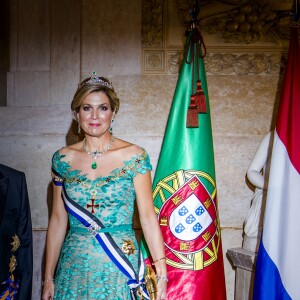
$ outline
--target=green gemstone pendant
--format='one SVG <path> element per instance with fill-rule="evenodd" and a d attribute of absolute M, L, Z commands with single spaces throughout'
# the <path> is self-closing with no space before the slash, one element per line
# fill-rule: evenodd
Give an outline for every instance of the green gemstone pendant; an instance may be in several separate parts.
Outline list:
<path fill-rule="evenodd" d="M 91 169 L 96 169 L 97 167 L 97 166 L 96 162 L 93 162 L 91 166 L 93 168 Z"/>

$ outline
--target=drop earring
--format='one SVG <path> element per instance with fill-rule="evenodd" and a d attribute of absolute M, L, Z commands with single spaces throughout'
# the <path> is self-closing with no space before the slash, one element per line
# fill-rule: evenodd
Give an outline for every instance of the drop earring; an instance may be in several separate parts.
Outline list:
<path fill-rule="evenodd" d="M 78 121 L 78 136 L 80 134 L 81 130 L 80 123 Z"/>
<path fill-rule="evenodd" d="M 112 134 L 113 129 L 112 131 L 112 125 L 114 121 L 114 119 L 112 119 L 111 122 L 109 130 L 109 132 Z"/>

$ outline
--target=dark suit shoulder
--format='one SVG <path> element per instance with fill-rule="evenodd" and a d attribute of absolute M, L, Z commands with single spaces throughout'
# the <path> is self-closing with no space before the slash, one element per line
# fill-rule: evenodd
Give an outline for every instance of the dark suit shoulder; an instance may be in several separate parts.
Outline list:
<path fill-rule="evenodd" d="M 0 164 L 0 173 L 1 173 L 3 177 L 20 177 L 24 176 L 25 173 L 23 172 L 10 167 L 2 164 Z"/>

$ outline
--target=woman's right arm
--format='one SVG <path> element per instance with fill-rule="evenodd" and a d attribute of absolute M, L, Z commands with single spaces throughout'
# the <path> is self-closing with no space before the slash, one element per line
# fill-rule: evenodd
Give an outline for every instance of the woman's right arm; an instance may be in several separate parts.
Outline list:
<path fill-rule="evenodd" d="M 53 203 L 52 212 L 49 223 L 47 232 L 46 245 L 46 259 L 45 274 L 43 284 L 43 289 L 42 300 L 47 300 L 53 298 L 54 292 L 54 274 L 63 242 L 65 237 L 67 228 L 68 216 L 64 206 L 63 200 L 61 196 L 62 187 L 53 184 Z"/>

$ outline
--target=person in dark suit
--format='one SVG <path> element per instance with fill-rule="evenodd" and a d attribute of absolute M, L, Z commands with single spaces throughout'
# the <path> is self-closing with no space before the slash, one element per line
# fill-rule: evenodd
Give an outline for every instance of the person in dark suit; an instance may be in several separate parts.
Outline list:
<path fill-rule="evenodd" d="M 32 228 L 30 208 L 27 189 L 26 179 L 24 173 L 11 168 L 4 165 L 0 164 L 0 300 L 4 299 L 19 300 L 31 300 L 32 290 L 33 261 L 32 244 Z"/>

